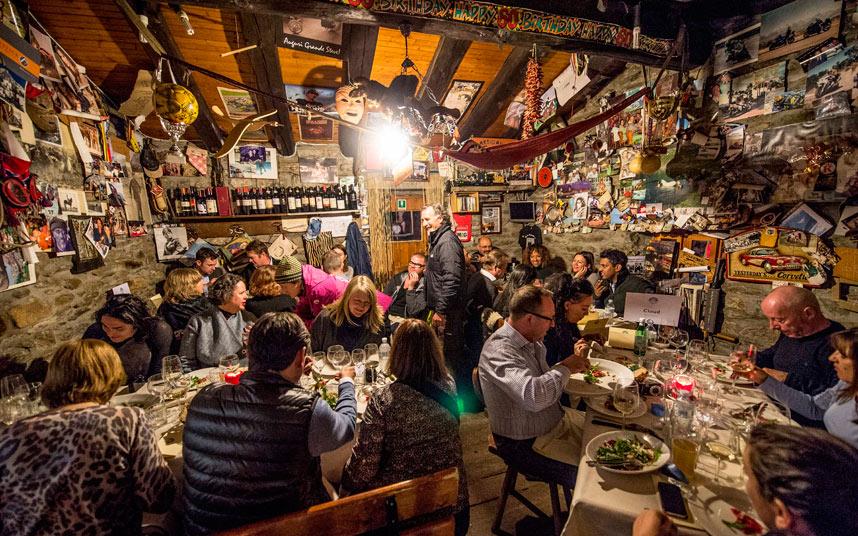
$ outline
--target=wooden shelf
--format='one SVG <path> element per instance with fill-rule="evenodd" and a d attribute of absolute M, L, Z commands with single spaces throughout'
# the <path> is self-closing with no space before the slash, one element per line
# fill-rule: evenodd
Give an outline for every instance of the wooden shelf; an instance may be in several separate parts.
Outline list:
<path fill-rule="evenodd" d="M 534 190 L 536 188 L 531 185 L 491 185 L 487 186 L 456 186 L 452 187 L 452 192 L 517 192 Z"/>
<path fill-rule="evenodd" d="M 182 216 L 176 217 L 176 221 L 181 222 L 206 222 L 229 221 L 262 220 L 272 220 L 303 217 L 338 216 L 359 214 L 360 210 L 339 210 L 335 211 L 313 212 L 291 213 L 263 214 L 235 215 L 223 216 Z"/>

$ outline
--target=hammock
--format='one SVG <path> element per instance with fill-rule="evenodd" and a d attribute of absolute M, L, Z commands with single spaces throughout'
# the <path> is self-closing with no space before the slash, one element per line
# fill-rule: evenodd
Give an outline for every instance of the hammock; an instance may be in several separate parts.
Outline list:
<path fill-rule="evenodd" d="M 544 154 L 564 144 L 571 139 L 619 113 L 643 96 L 649 96 L 651 91 L 647 86 L 638 91 L 607 110 L 587 119 L 548 134 L 517 142 L 497 146 L 475 152 L 470 150 L 479 150 L 480 146 L 472 141 L 467 141 L 460 150 L 455 152 L 444 152 L 449 156 L 476 168 L 497 170 L 509 168 L 516 164 L 531 160 L 539 155 Z"/>

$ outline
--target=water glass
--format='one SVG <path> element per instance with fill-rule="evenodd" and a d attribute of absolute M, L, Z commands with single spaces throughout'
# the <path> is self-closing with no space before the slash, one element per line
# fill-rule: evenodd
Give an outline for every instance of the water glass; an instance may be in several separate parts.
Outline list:
<path fill-rule="evenodd" d="M 162 360 L 162 366 L 161 373 L 170 381 L 177 381 L 183 374 L 182 358 L 178 355 L 167 355 Z"/>
<path fill-rule="evenodd" d="M 351 361 L 355 368 L 355 384 L 359 386 L 363 385 L 364 381 L 366 354 L 363 349 L 356 349 L 351 352 Z"/>
<path fill-rule="evenodd" d="M 705 363 L 708 358 L 708 353 L 705 341 L 699 340 L 692 340 L 688 345 L 686 353 L 686 359 L 691 366 L 693 370 L 699 370 L 701 366 Z"/>
<path fill-rule="evenodd" d="M 161 374 L 156 374 L 149 377 L 147 381 L 147 390 L 158 397 L 158 404 L 151 408 L 150 419 L 154 427 L 160 426 L 166 423 L 167 419 L 165 399 L 165 395 L 171 388 L 170 382 L 168 378 Z"/>
<path fill-rule="evenodd" d="M 322 351 L 317 351 L 312 354 L 313 366 L 317 372 L 321 372 L 325 367 L 327 354 Z"/>
<path fill-rule="evenodd" d="M 240 365 L 239 358 L 236 354 L 230 354 L 232 355 L 227 355 L 219 359 L 219 365 L 220 379 L 222 383 L 225 382 L 225 375 L 228 373 L 232 373 L 237 372 Z"/>

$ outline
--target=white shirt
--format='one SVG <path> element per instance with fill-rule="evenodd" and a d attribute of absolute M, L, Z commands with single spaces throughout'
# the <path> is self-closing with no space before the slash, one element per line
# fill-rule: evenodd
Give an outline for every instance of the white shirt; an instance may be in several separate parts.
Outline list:
<path fill-rule="evenodd" d="M 492 282 L 496 281 L 497 278 L 489 272 L 484 269 L 480 269 L 480 273 L 490 281 Z"/>

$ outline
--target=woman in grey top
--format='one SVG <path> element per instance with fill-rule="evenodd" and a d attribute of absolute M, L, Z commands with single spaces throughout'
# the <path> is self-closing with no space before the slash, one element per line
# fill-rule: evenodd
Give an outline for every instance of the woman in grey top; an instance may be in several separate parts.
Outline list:
<path fill-rule="evenodd" d="M 218 279 L 209 289 L 209 297 L 215 306 L 191 318 L 182 338 L 180 353 L 186 360 L 186 367 L 192 369 L 217 366 L 220 358 L 226 355 L 237 354 L 241 357 L 244 352 L 244 330 L 257 318 L 245 310 L 247 299 L 247 289 L 242 278 L 234 274 L 227 274 Z"/>
<path fill-rule="evenodd" d="M 831 338 L 831 344 L 835 350 L 829 358 L 835 368 L 839 381 L 836 385 L 814 396 L 798 391 L 771 377 L 764 369 L 755 368 L 748 374 L 763 392 L 787 405 L 791 410 L 811 419 L 822 420 L 829 433 L 843 440 L 858 448 L 858 383 L 855 376 L 855 359 L 858 354 L 858 329 L 853 328 L 833 334 Z"/>

